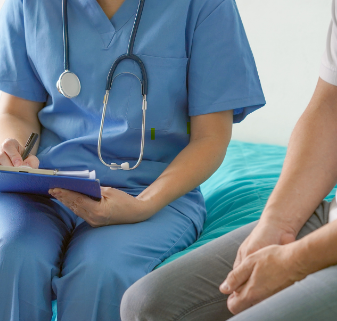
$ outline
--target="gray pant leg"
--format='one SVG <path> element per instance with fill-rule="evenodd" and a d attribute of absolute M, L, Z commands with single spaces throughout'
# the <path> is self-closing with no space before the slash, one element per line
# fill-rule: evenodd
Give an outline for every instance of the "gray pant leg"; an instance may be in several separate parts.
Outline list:
<path fill-rule="evenodd" d="M 223 281 L 232 268 L 239 246 L 250 233 L 258 222 L 254 222 L 225 235 L 195 250 L 159 269 L 154 271 L 134 284 L 124 295 L 121 307 L 121 317 L 123 321 L 159 321 L 198 320 L 202 321 L 209 320 L 226 320 L 233 315 L 227 310 L 226 301 L 227 297 L 219 291 L 219 286 Z"/>
<path fill-rule="evenodd" d="M 226 304 L 227 296 L 220 293 L 218 288 L 232 268 L 239 246 L 251 232 L 258 222 L 254 222 L 225 235 L 199 248 L 177 260 L 157 270 L 140 280 L 129 289 L 124 296 L 121 307 L 122 321 L 159 321 L 216 321 L 227 320 L 233 316 L 229 311 Z M 323 202 L 300 231 L 298 239 L 317 229 L 328 222 L 329 203 Z M 247 313 L 247 319 L 241 319 L 253 321 L 257 320 L 261 321 L 261 315 L 254 319 Z M 233 321 L 240 321 L 241 314 L 233 318 Z M 265 307 L 263 311 L 259 310 L 256 314 L 265 313 Z M 296 305 L 293 298 L 292 305 Z M 296 317 L 296 321 L 301 320 Z M 337 298 L 333 299 L 337 302 Z"/>
<path fill-rule="evenodd" d="M 233 316 L 228 310 L 226 302 L 227 296 L 219 292 L 219 286 L 232 269 L 238 248 L 251 232 L 258 222 L 254 222 L 225 235 L 209 243 L 173 262 L 151 273 L 139 281 L 128 290 L 124 296 L 121 307 L 122 321 L 180 321 L 216 321 L 227 320 Z M 323 202 L 299 232 L 298 239 L 317 229 L 328 222 L 329 203 Z M 248 316 L 250 320 L 262 320 L 260 315 L 255 319 Z M 241 321 L 241 319 L 235 319 L 244 314 L 240 314 L 232 319 L 236 321 Z M 292 302 L 294 305 L 294 297 Z"/>
<path fill-rule="evenodd" d="M 298 282 L 256 305 L 246 310 L 234 317 L 229 321 L 285 321 L 333 321 L 337 320 L 337 265 L 335 265 L 312 274 L 308 276 L 303 280 Z M 328 221 L 329 203 L 323 202 L 314 215 L 316 216 L 314 222 L 311 218 L 300 233 L 299 238 L 305 236 L 313 229 L 317 229 L 316 223 L 321 222 L 324 226 Z"/>
<path fill-rule="evenodd" d="M 232 318 L 229 321 L 333 321 L 337 320 L 337 266 L 333 266 L 312 274 L 303 280 L 289 287 Z"/>

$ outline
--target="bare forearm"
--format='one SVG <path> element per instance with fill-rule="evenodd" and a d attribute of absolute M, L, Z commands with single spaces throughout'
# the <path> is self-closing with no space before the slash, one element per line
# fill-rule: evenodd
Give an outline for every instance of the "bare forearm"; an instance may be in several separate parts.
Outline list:
<path fill-rule="evenodd" d="M 24 147 L 28 138 L 32 132 L 40 133 L 40 126 L 38 122 L 34 123 L 30 122 L 7 113 L 0 113 L 0 144 L 8 138 L 16 139 Z M 31 153 L 35 155 L 37 151 L 39 141 L 37 142 L 34 147 Z"/>
<path fill-rule="evenodd" d="M 214 173 L 221 164 L 224 158 L 230 138 L 230 134 L 226 139 L 220 139 L 208 138 L 192 141 L 174 160 L 167 168 L 158 179 L 139 195 L 138 199 L 151 203 L 151 213 L 146 214 L 150 216 L 154 214 L 159 210 L 173 201 L 187 193 L 202 183 Z"/>
<path fill-rule="evenodd" d="M 311 216 L 315 209 L 322 200 L 331 190 L 337 182 L 337 125 L 337 109 L 331 96 L 334 96 L 326 88 L 327 84 L 320 80 L 317 87 L 315 94 L 307 109 L 298 122 L 293 132 L 281 176 L 268 202 L 261 218 L 261 222 L 276 221 L 280 224 L 291 227 L 294 231 L 296 235 L 310 216 Z"/>
<path fill-rule="evenodd" d="M 308 275 L 333 265 L 337 265 L 337 253 L 336 249 L 337 239 L 337 221 L 327 224 L 315 231 L 309 234 L 303 238 L 291 244 L 291 247 L 293 251 L 293 257 L 298 263 L 300 269 L 304 277 Z"/>
<path fill-rule="evenodd" d="M 40 134 L 40 124 L 38 118 L 38 112 L 43 108 L 44 104 L 27 100 L 2 92 L 0 95 L 0 145 L 8 138 L 17 140 L 21 146 L 24 146 L 28 138 L 32 132 Z M 31 153 L 36 154 L 39 142 L 37 142 Z"/>

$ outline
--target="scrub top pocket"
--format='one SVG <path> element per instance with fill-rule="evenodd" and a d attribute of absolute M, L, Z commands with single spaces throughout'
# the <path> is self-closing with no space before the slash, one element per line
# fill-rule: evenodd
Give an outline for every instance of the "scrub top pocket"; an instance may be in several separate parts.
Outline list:
<path fill-rule="evenodd" d="M 139 55 L 146 67 L 149 81 L 149 89 L 147 98 L 148 104 L 148 108 L 146 114 L 146 130 L 150 130 L 153 128 L 156 130 L 169 130 L 175 116 L 175 110 L 183 110 L 187 103 L 187 90 L 186 79 L 188 58 L 166 58 L 142 55 Z M 126 116 L 129 128 L 134 129 L 141 129 L 142 123 L 142 97 L 140 93 L 141 88 L 138 80 L 134 76 L 131 82 L 130 99 L 129 99 Z M 141 76 L 137 66 L 135 64 L 135 74 Z"/>

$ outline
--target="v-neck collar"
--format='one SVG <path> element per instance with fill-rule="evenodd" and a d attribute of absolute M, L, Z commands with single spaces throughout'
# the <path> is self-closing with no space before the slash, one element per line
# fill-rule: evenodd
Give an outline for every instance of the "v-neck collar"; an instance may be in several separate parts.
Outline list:
<path fill-rule="evenodd" d="M 115 32 L 119 31 L 136 13 L 138 7 L 139 1 L 140 0 L 125 0 L 119 9 L 110 20 L 113 25 L 115 29 Z"/>
<path fill-rule="evenodd" d="M 138 0 L 125 0 L 124 2 L 115 14 L 110 20 L 96 0 L 73 0 L 78 1 L 83 8 L 88 17 L 100 35 L 103 42 L 104 48 L 108 49 L 116 32 L 122 28 L 136 12 L 138 7 Z"/>

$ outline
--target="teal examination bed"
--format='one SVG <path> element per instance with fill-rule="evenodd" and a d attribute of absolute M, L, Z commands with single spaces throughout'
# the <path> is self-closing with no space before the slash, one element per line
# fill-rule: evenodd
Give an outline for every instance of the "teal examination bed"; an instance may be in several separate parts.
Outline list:
<path fill-rule="evenodd" d="M 207 210 L 207 217 L 201 237 L 191 246 L 185 250 L 172 256 L 157 267 L 158 268 L 211 241 L 235 229 L 259 219 L 266 202 L 274 187 L 280 175 L 286 152 L 286 147 L 270 145 L 246 143 L 237 141 L 232 141 L 229 146 L 226 157 L 223 163 L 220 167 L 206 182 L 201 185 L 201 189 L 205 199 Z M 53 301 L 53 309 L 54 313 L 52 321 L 56 321 L 56 301 Z M 325 198 L 330 201 L 333 198 L 336 191 L 334 190 Z"/>

